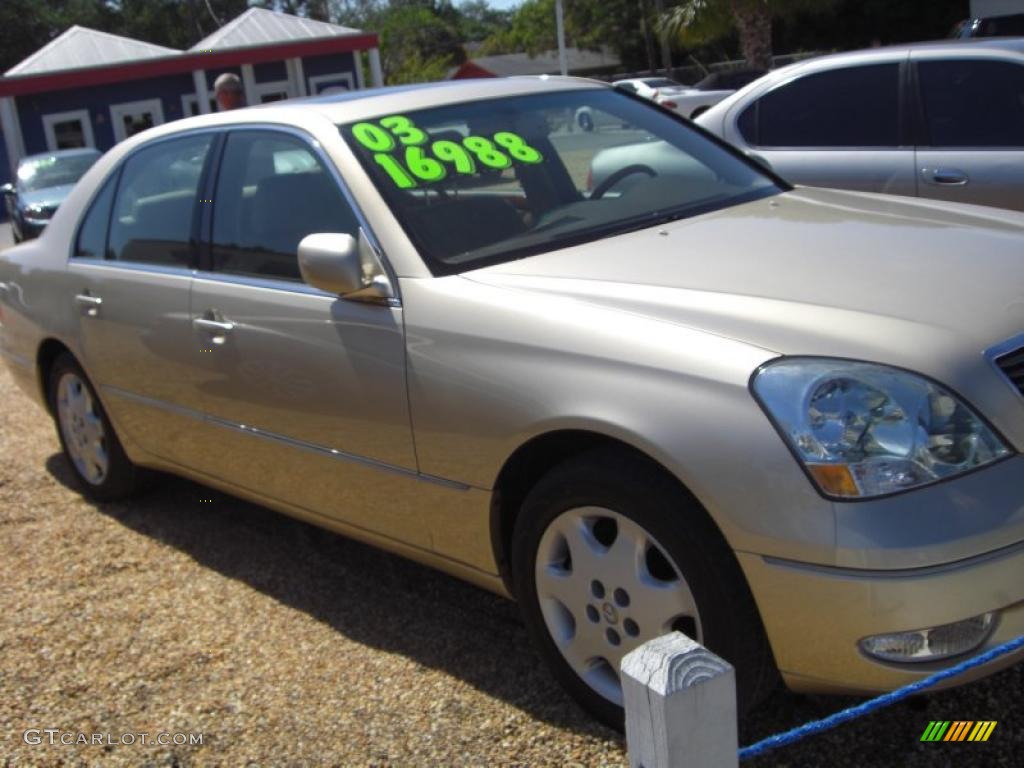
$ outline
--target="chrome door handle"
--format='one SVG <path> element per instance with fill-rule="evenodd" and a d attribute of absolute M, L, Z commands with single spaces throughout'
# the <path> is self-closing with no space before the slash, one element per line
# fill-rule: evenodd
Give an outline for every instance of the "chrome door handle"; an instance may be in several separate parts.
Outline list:
<path fill-rule="evenodd" d="M 103 302 L 102 298 L 86 294 L 77 294 L 74 298 L 76 304 L 80 307 L 84 308 L 86 316 L 96 317 Z"/>
<path fill-rule="evenodd" d="M 953 168 L 939 168 L 929 171 L 930 180 L 939 185 L 956 186 L 962 186 L 967 184 L 969 180 L 968 176 L 964 171 Z"/>
<path fill-rule="evenodd" d="M 207 331 L 216 335 L 223 335 L 231 332 L 236 325 L 229 321 L 221 321 L 204 318 L 196 318 L 192 320 L 194 327 Z"/>

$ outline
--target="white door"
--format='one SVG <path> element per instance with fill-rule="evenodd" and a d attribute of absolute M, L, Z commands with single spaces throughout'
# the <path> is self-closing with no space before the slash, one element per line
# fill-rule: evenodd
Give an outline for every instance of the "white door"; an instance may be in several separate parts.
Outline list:
<path fill-rule="evenodd" d="M 111 118 L 115 140 L 119 142 L 146 129 L 164 123 L 164 118 L 161 101 L 157 99 L 144 100 L 114 105 L 110 107 Z"/>

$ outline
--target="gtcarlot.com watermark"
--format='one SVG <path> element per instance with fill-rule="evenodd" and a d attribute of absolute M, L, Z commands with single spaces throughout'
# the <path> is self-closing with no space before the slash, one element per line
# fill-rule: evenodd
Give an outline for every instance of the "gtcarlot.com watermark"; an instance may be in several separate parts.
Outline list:
<path fill-rule="evenodd" d="M 66 731 L 50 728 L 43 729 L 29 729 L 23 732 L 24 744 L 31 745 L 70 746 L 128 746 L 132 745 L 157 746 L 180 746 L 189 745 L 194 746 L 203 744 L 203 733 L 170 733 L 126 732 L 118 734 L 112 733 L 90 733 Z"/>

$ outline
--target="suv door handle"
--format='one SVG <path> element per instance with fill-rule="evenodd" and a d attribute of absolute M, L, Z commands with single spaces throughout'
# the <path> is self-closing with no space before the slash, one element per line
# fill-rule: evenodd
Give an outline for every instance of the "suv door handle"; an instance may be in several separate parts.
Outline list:
<path fill-rule="evenodd" d="M 937 168 L 935 169 L 924 169 L 925 178 L 936 184 L 951 186 L 962 186 L 967 184 L 969 180 L 967 173 L 959 169 L 953 168 Z"/>
<path fill-rule="evenodd" d="M 90 317 L 96 317 L 103 302 L 102 298 L 85 293 L 74 296 L 74 300 L 77 305 L 85 309 L 85 314 Z"/>
<path fill-rule="evenodd" d="M 193 325 L 197 328 L 207 331 L 215 335 L 224 335 L 231 332 L 236 325 L 229 321 L 220 321 L 201 317 L 193 319 Z"/>

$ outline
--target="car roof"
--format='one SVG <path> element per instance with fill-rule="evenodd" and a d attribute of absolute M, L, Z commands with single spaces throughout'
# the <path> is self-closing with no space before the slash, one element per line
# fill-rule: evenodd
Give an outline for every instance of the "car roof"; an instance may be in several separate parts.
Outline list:
<path fill-rule="evenodd" d="M 375 88 L 290 100 L 257 107 L 299 110 L 315 110 L 337 124 L 391 112 L 432 107 L 494 98 L 588 88 L 610 88 L 607 83 L 582 78 L 541 75 L 537 76 L 457 80 Z M 240 120 L 252 120 L 252 114 L 236 110 Z"/>
<path fill-rule="evenodd" d="M 856 61 L 869 61 L 873 59 L 887 60 L 916 51 L 942 52 L 954 55 L 970 55 L 984 49 L 1017 53 L 1024 53 L 1024 37 L 1013 37 L 997 38 L 984 38 L 952 39 L 907 43 L 836 53 L 802 60 L 786 67 L 770 72 L 769 76 L 779 72 L 796 69 L 810 63 Z"/>

